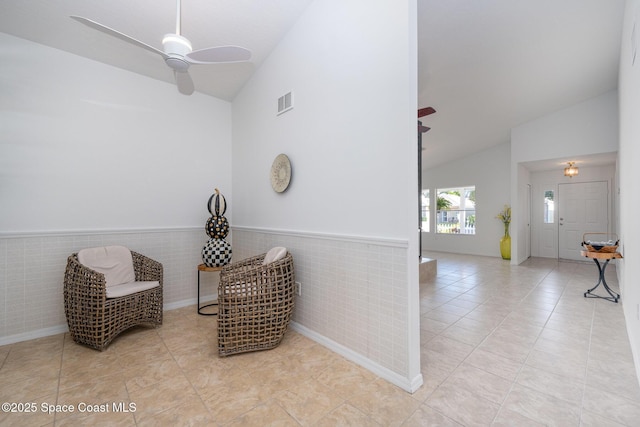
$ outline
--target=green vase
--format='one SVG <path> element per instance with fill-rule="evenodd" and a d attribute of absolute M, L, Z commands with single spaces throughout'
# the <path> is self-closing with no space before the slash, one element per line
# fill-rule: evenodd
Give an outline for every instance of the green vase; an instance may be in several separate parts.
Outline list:
<path fill-rule="evenodd" d="M 502 258 L 506 260 L 511 260 L 511 238 L 509 232 L 509 223 L 504 224 L 505 230 L 504 235 L 500 241 L 500 250 Z"/>

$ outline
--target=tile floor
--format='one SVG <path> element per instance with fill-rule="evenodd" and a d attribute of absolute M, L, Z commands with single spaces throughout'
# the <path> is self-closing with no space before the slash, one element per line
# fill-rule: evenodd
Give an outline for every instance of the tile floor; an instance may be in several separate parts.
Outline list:
<path fill-rule="evenodd" d="M 198 316 L 194 306 L 166 312 L 163 326 L 157 329 L 135 328 L 120 336 L 102 353 L 75 344 L 64 334 L 0 347 L 0 402 L 22 402 L 35 413 L 0 413 L 0 425 L 50 426 L 81 425 L 168 425 L 417 426 L 421 425 L 464 426 L 484 425 L 507 426 L 638 426 L 640 421 L 640 392 L 625 331 L 621 305 L 598 299 L 584 299 L 583 292 L 594 284 L 597 270 L 593 264 L 534 259 L 516 267 L 496 258 L 429 253 L 424 255 L 438 259 L 438 277 L 421 285 L 421 359 L 425 385 L 412 396 L 299 334 L 289 330 L 282 345 L 274 350 L 222 358 L 216 356 L 215 317 Z M 73 414 L 62 407 L 48 415 L 48 405 L 75 405 Z M 608 269 L 608 282 L 617 288 L 614 268 Z"/>

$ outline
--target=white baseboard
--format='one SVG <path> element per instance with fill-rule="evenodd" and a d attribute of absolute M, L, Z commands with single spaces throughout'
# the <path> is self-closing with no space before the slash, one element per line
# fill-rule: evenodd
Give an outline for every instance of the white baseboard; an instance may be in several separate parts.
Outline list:
<path fill-rule="evenodd" d="M 317 333 L 294 321 L 290 323 L 292 329 L 301 334 L 337 353 L 351 361 L 361 366 L 382 378 L 410 393 L 416 392 L 423 385 L 423 378 L 421 372 L 413 378 L 404 377 L 350 349 L 324 336 Z"/>
<path fill-rule="evenodd" d="M 36 339 L 59 334 L 67 332 L 68 328 L 66 324 L 40 329 L 18 334 L 2 337 L 0 337 L 0 346 L 25 341 Z"/>
<path fill-rule="evenodd" d="M 18 334 L 8 336 L 0 337 L 0 346 L 50 336 L 68 332 L 68 325 L 63 324 L 47 328 L 40 329 Z M 163 311 L 168 311 L 196 304 L 198 299 L 192 298 L 163 305 Z M 215 301 L 217 296 L 215 295 L 208 296 L 199 298 L 201 304 L 206 302 Z"/>

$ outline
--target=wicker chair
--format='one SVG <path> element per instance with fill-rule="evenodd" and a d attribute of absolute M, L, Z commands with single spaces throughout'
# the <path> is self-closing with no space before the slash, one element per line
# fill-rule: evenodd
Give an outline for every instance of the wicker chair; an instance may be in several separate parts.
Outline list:
<path fill-rule="evenodd" d="M 285 250 L 286 254 L 282 259 L 263 265 L 266 253 L 225 266 L 221 272 L 218 293 L 218 350 L 220 356 L 227 356 L 232 354 L 270 349 L 279 345 L 284 336 L 292 314 L 294 299 L 294 272 L 292 255 Z"/>
<path fill-rule="evenodd" d="M 136 282 L 160 282 L 151 288 L 115 297 L 108 297 L 105 275 L 87 267 L 78 261 L 78 252 L 68 257 L 64 280 L 64 300 L 65 312 L 71 337 L 77 344 L 83 344 L 101 351 L 119 334 L 132 326 L 141 325 L 157 326 L 162 324 L 163 314 L 163 264 L 130 250 Z"/>

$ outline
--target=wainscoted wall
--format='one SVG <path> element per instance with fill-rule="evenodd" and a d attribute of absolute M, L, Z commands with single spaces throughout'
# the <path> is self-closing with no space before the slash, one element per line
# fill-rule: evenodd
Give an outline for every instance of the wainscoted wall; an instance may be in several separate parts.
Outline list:
<path fill-rule="evenodd" d="M 297 296 L 292 327 L 371 370 L 386 379 L 406 389 L 410 389 L 408 360 L 407 267 L 407 241 L 235 227 L 232 232 L 233 261 L 265 252 L 273 246 L 285 246 L 294 254 L 296 280 L 302 283 L 302 296 Z M 83 248 L 119 244 L 163 262 L 165 310 L 195 304 L 197 295 L 197 266 L 201 261 L 201 249 L 207 239 L 203 227 L 175 229 L 0 235 L 0 345 L 63 332 L 67 330 L 63 301 L 63 279 L 67 256 Z M 214 299 L 218 280 L 217 274 L 201 274 L 201 301 Z"/>
<path fill-rule="evenodd" d="M 195 304 L 197 297 L 197 266 L 201 262 L 201 251 L 208 238 L 202 226 L 174 229 L 58 233 L 54 234 L 0 234 L 0 345 L 67 331 L 63 300 L 63 280 L 67 257 L 82 248 L 118 244 L 162 262 L 164 269 L 164 300 L 165 310 Z M 218 284 L 217 273 L 201 274 L 201 300 L 213 300 Z"/>
<path fill-rule="evenodd" d="M 234 258 L 239 259 L 265 252 L 273 246 L 285 246 L 293 253 L 296 278 L 302 285 L 301 296 L 296 296 L 293 328 L 370 369 L 379 375 L 408 390 L 408 351 L 407 250 L 407 242 L 398 240 L 367 238 L 272 230 L 243 227 L 233 227 Z"/>

